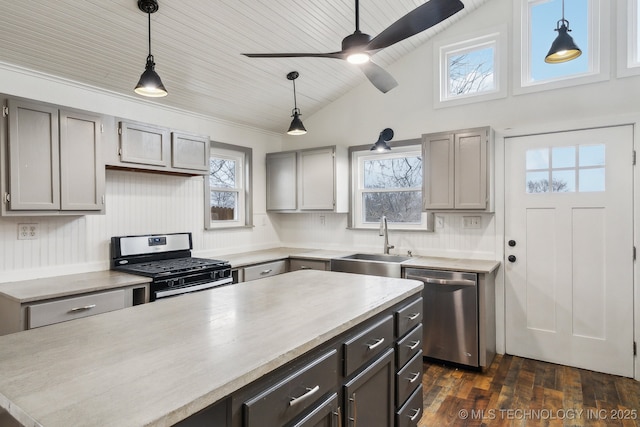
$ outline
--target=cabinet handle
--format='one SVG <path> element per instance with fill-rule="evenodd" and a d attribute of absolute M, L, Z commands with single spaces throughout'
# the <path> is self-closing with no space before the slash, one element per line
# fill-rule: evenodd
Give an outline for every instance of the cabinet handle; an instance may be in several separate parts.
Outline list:
<path fill-rule="evenodd" d="M 367 344 L 368 350 L 372 350 L 378 347 L 383 343 L 385 339 L 384 338 L 380 338 L 379 340 L 378 338 L 374 344 Z"/>
<path fill-rule="evenodd" d="M 301 265 L 300 268 L 300 270 L 305 270 L 312 269 L 312 267 L 304 266 L 306 265 Z"/>
<path fill-rule="evenodd" d="M 407 415 L 410 419 L 411 421 L 415 421 L 420 413 L 421 411 L 421 409 L 419 408 L 414 409 L 415 413 L 412 415 Z"/>
<path fill-rule="evenodd" d="M 261 273 L 261 275 L 268 274 L 272 272 L 272 269 L 269 269 L 261 271 L 260 275 Z"/>
<path fill-rule="evenodd" d="M 73 308 L 68 311 L 68 313 L 72 313 L 84 311 L 89 310 L 96 307 L 96 304 L 92 304 L 90 305 L 79 307 Z"/>
<path fill-rule="evenodd" d="M 408 320 L 412 321 L 416 319 L 420 316 L 420 315 L 419 311 L 418 313 L 415 313 L 411 315 L 407 316 Z"/>
<path fill-rule="evenodd" d="M 415 382 L 421 375 L 421 373 L 419 372 L 413 374 L 413 377 L 409 377 L 407 378 L 411 384 L 412 383 Z"/>
<path fill-rule="evenodd" d="M 319 385 L 314 386 L 316 387 L 311 388 L 307 388 L 307 392 L 301 396 L 300 396 L 296 398 L 291 398 L 290 403 L 289 401 L 289 406 L 293 406 L 302 401 L 306 399 L 314 394 L 319 391 L 320 388 Z"/>
<path fill-rule="evenodd" d="M 411 350 L 415 350 L 420 344 L 420 340 L 417 340 L 408 345 L 406 346 Z"/>

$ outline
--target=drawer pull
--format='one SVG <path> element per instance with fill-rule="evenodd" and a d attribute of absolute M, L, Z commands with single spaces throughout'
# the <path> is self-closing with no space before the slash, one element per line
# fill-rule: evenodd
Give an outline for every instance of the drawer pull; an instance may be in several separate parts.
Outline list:
<path fill-rule="evenodd" d="M 268 274 L 272 272 L 272 269 L 269 269 L 261 271 L 261 273 L 259 274 L 263 275 Z"/>
<path fill-rule="evenodd" d="M 420 344 L 420 340 L 415 340 L 417 341 L 413 341 L 410 345 L 409 343 L 407 346 L 410 350 L 415 350 Z"/>
<path fill-rule="evenodd" d="M 407 415 L 410 419 L 411 421 L 415 421 L 420 413 L 421 411 L 421 409 L 419 408 L 414 409 L 415 413 L 412 415 Z"/>
<path fill-rule="evenodd" d="M 80 312 L 84 311 L 89 310 L 96 307 L 96 304 L 90 304 L 92 305 L 88 305 L 80 307 L 76 307 L 69 310 L 68 313 L 73 313 Z"/>
<path fill-rule="evenodd" d="M 421 373 L 419 372 L 413 374 L 413 377 L 409 377 L 407 378 L 411 384 L 412 383 L 415 382 L 421 375 Z"/>
<path fill-rule="evenodd" d="M 306 270 L 311 269 L 313 268 L 308 266 L 302 265 L 300 266 L 300 270 Z"/>
<path fill-rule="evenodd" d="M 407 316 L 408 320 L 412 321 L 416 319 L 420 316 L 420 315 L 419 311 L 418 313 L 410 314 L 412 315 Z"/>
<path fill-rule="evenodd" d="M 367 344 L 368 350 L 372 350 L 378 347 L 383 343 L 385 339 L 384 338 L 380 338 L 379 340 L 378 338 L 374 344 Z"/>
<path fill-rule="evenodd" d="M 320 387 L 319 385 L 314 386 L 316 387 L 311 388 L 307 388 L 307 392 L 301 396 L 300 396 L 296 398 L 291 398 L 290 403 L 289 401 L 289 406 L 293 406 L 302 401 L 308 398 L 314 394 L 319 391 Z"/>

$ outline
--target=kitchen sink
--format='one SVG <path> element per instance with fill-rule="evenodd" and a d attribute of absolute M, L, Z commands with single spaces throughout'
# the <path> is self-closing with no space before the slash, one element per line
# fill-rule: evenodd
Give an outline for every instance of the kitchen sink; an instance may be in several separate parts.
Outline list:
<path fill-rule="evenodd" d="M 331 259 L 330 264 L 331 271 L 335 271 L 370 275 L 401 278 L 401 263 L 412 258 L 394 255 L 380 254 L 357 253 L 355 254 Z"/>

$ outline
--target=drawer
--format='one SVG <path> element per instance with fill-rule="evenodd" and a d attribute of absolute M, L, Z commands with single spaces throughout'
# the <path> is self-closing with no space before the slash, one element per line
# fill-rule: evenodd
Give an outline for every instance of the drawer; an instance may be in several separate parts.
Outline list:
<path fill-rule="evenodd" d="M 244 282 L 272 276 L 279 274 L 285 273 L 287 271 L 286 264 L 286 259 L 277 261 L 266 263 L 250 266 L 244 268 Z"/>
<path fill-rule="evenodd" d="M 311 410 L 302 418 L 296 422 L 292 423 L 289 427 L 318 427 L 339 425 L 340 420 L 339 419 L 340 415 L 338 401 L 338 395 L 334 392 L 330 397 L 326 399 Z"/>
<path fill-rule="evenodd" d="M 405 337 L 398 341 L 396 350 L 397 366 L 399 370 L 417 353 L 422 350 L 422 334 L 423 326 L 419 324 L 418 326 L 405 335 Z"/>
<path fill-rule="evenodd" d="M 396 406 L 400 406 L 415 389 L 418 386 L 422 383 L 423 367 L 423 362 L 422 353 L 421 351 L 416 355 L 401 369 L 396 373 Z"/>
<path fill-rule="evenodd" d="M 399 339 L 408 331 L 422 322 L 423 314 L 423 298 L 418 298 L 418 299 L 406 306 L 396 311 L 396 335 Z"/>
<path fill-rule="evenodd" d="M 29 329 L 48 325 L 78 318 L 85 317 L 110 311 L 121 309 L 126 307 L 126 291 L 122 289 L 89 295 L 68 298 L 60 300 L 29 305 L 27 311 L 27 326 Z"/>
<path fill-rule="evenodd" d="M 290 271 L 305 270 L 305 269 L 322 270 L 328 270 L 327 265 L 328 267 L 328 261 L 313 260 L 295 259 L 290 259 Z"/>
<path fill-rule="evenodd" d="M 416 427 L 423 414 L 423 406 L 422 385 L 420 384 L 407 401 L 396 413 L 396 420 L 395 427 Z"/>
<path fill-rule="evenodd" d="M 389 315 L 355 336 L 344 343 L 344 366 L 345 376 L 349 376 L 364 364 L 375 356 L 379 354 L 393 343 L 393 317 Z"/>
<path fill-rule="evenodd" d="M 338 386 L 338 352 L 334 349 L 306 365 L 281 381 L 268 388 L 243 404 L 244 420 L 243 426 L 250 427 L 277 426 L 286 424 L 308 408 L 321 397 Z"/>

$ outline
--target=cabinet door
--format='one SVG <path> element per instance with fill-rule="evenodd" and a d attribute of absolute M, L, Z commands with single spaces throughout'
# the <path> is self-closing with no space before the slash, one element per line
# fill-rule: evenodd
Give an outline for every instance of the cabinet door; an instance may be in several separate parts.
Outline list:
<path fill-rule="evenodd" d="M 334 149 L 331 147 L 321 149 L 305 150 L 300 152 L 300 163 L 299 170 L 300 178 L 299 182 L 300 188 L 300 204 L 299 208 L 302 210 L 333 210 L 335 203 L 335 170 Z"/>
<path fill-rule="evenodd" d="M 190 135 L 185 133 L 173 132 L 171 145 L 172 149 L 172 166 L 175 168 L 189 169 L 203 171 L 209 171 L 209 138 L 205 136 Z"/>
<path fill-rule="evenodd" d="M 485 209 L 487 204 L 487 143 L 486 130 L 482 129 L 463 133 L 455 134 L 455 208 L 460 209 Z"/>
<path fill-rule="evenodd" d="M 439 134 L 431 134 L 423 136 L 423 157 L 425 162 L 424 177 L 424 210 L 435 209 L 450 209 L 454 208 L 454 135 L 451 133 L 443 133 Z"/>
<path fill-rule="evenodd" d="M 264 263 L 246 267 L 244 269 L 244 282 L 272 276 L 280 274 L 287 272 L 287 261 L 285 260 L 273 261 L 275 262 Z"/>
<path fill-rule="evenodd" d="M 267 187 L 266 194 L 266 206 L 267 210 L 295 210 L 297 205 L 296 192 L 297 186 L 296 181 L 297 177 L 296 168 L 296 152 L 279 153 L 267 154 L 266 161 L 266 183 Z"/>
<path fill-rule="evenodd" d="M 329 262 L 320 260 L 312 260 L 302 259 L 290 258 L 289 263 L 290 264 L 289 271 L 306 270 L 312 269 L 315 270 L 320 270 L 324 271 L 329 270 Z"/>
<path fill-rule="evenodd" d="M 101 117 L 92 115 L 67 111 L 60 111 L 60 152 L 61 210 L 76 210 L 80 211 L 101 210 L 103 206 L 103 199 L 105 183 L 105 169 L 102 157 L 103 149 L 101 145 Z"/>
<path fill-rule="evenodd" d="M 345 426 L 392 426 L 394 414 L 393 406 L 394 392 L 393 350 L 389 349 L 378 359 L 345 385 Z"/>
<path fill-rule="evenodd" d="M 58 210 L 60 206 L 60 175 L 58 109 L 54 107 L 27 101 L 9 100 L 8 139 L 9 161 L 9 184 L 10 210 Z"/>
<path fill-rule="evenodd" d="M 135 163 L 159 166 L 169 166 L 170 144 L 170 133 L 168 129 L 143 124 L 127 122 L 120 122 L 120 151 L 121 161 L 127 163 Z"/>

